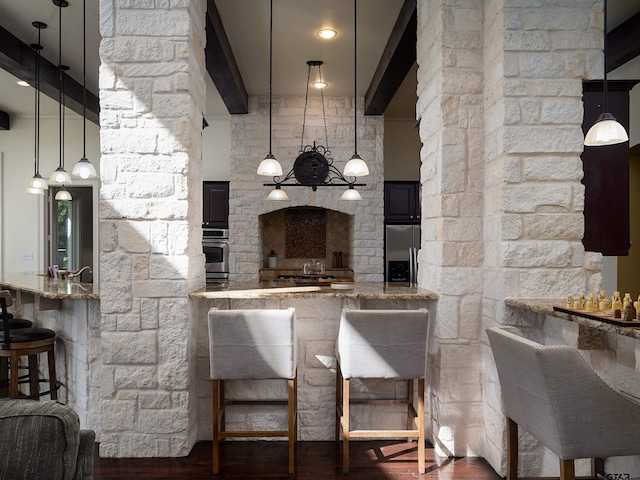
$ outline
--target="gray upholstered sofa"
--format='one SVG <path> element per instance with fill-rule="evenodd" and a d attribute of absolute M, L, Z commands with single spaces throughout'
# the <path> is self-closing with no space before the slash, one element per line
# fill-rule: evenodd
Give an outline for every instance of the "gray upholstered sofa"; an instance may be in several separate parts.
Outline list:
<path fill-rule="evenodd" d="M 55 401 L 36 401 L 20 399 L 0 399 L 0 480 L 81 480 L 92 479 L 95 432 L 88 430 L 81 430 L 77 414 L 69 407 Z"/>

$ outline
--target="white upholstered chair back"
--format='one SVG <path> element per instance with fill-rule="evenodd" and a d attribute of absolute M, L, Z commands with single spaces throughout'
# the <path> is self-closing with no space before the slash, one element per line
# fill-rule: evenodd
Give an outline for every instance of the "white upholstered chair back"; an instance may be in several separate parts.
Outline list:
<path fill-rule="evenodd" d="M 511 327 L 495 327 L 486 329 L 496 364 L 501 388 L 505 414 L 537 439 L 561 459 L 568 460 L 640 454 L 640 406 L 611 389 L 591 368 L 575 348 L 568 346 L 544 346 L 523 337 L 517 328 Z"/>
<path fill-rule="evenodd" d="M 212 379 L 234 380 L 239 379 L 294 379 L 296 370 L 297 350 L 295 308 L 276 310 L 259 309 L 253 310 L 220 310 L 213 308 L 208 313 L 210 356 L 210 374 Z"/>
<path fill-rule="evenodd" d="M 429 315 L 427 309 L 413 310 L 353 310 L 345 308 L 342 312 L 336 348 L 336 353 L 345 379 L 356 378 L 399 378 L 406 379 L 426 377 L 428 326 Z"/>

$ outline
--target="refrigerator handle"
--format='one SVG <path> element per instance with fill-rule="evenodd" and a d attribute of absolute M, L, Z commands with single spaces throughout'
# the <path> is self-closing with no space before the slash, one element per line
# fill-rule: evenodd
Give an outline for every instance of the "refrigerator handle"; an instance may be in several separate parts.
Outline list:
<path fill-rule="evenodd" d="M 410 249 L 411 274 L 411 282 L 415 284 L 416 282 L 417 284 L 417 249 L 418 248 L 414 247 Z"/>
<path fill-rule="evenodd" d="M 409 248 L 409 281 L 410 283 L 414 283 L 414 263 L 413 248 Z"/>

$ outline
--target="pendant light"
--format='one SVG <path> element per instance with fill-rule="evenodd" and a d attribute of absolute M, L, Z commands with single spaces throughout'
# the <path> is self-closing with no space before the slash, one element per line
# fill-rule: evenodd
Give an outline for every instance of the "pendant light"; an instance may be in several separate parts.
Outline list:
<path fill-rule="evenodd" d="M 357 0 L 354 0 L 354 154 L 345 166 L 343 173 L 345 177 L 354 177 L 367 176 L 369 172 L 367 165 L 357 153 Z M 359 200 L 362 198 L 357 190 L 351 187 L 342 195 L 341 199 L 346 200 Z"/>
<path fill-rule="evenodd" d="M 267 176 L 281 176 L 283 172 L 281 165 L 272 153 L 272 94 L 273 48 L 273 0 L 270 0 L 270 28 L 269 51 L 269 152 L 259 166 L 257 172 L 258 175 Z"/>
<path fill-rule="evenodd" d="M 31 24 L 38 29 L 38 43 L 29 45 L 35 50 L 35 77 L 34 120 L 34 175 L 27 186 L 26 193 L 40 195 L 44 195 L 44 190 L 48 189 L 48 184 L 41 176 L 39 170 L 39 138 L 40 116 L 40 59 L 42 47 L 40 43 L 41 39 L 41 30 L 47 27 L 46 23 L 35 21 Z"/>
<path fill-rule="evenodd" d="M 88 159 L 86 155 L 86 0 L 83 0 L 83 156 L 73 168 L 71 174 L 82 179 L 95 178 L 98 176 L 95 168 Z"/>
<path fill-rule="evenodd" d="M 604 71 L 603 82 L 604 104 L 604 113 L 602 113 L 592 127 L 587 132 L 584 143 L 587 146 L 602 146 L 618 144 L 629 140 L 627 133 L 624 128 L 608 110 L 607 105 L 608 96 L 607 87 L 607 0 L 604 0 Z"/>
<path fill-rule="evenodd" d="M 49 179 L 50 183 L 71 184 L 71 178 L 64 168 L 64 100 L 64 80 L 65 72 L 69 68 L 62 64 L 62 8 L 69 6 L 67 0 L 53 0 L 53 4 L 59 7 L 59 62 L 58 66 L 59 70 L 59 137 L 60 144 L 59 149 L 59 166 L 51 175 Z"/>

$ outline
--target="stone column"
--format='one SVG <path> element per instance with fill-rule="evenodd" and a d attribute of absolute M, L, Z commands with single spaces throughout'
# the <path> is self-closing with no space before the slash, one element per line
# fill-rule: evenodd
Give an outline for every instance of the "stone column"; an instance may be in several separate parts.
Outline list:
<path fill-rule="evenodd" d="M 204 262 L 201 245 L 202 194 L 201 131 L 205 100 L 204 59 L 206 2 L 202 0 L 124 1 L 100 0 L 101 57 L 100 80 L 101 123 L 100 260 L 101 286 L 101 368 L 99 373 L 101 403 L 93 407 L 100 410 L 100 454 L 107 457 L 180 456 L 188 453 L 196 439 L 195 370 L 192 357 L 193 331 L 187 293 L 204 285 Z"/>
<path fill-rule="evenodd" d="M 418 5 L 418 113 L 422 143 L 422 247 L 420 255 L 420 285 L 441 294 L 436 311 L 431 311 L 434 325 L 430 355 L 432 436 L 437 449 L 445 455 L 480 455 L 486 457 L 497 471 L 504 471 L 504 419 L 493 359 L 483 330 L 498 323 L 525 324 L 532 319 L 520 319 L 504 307 L 504 297 L 562 297 L 570 293 L 595 290 L 600 282 L 600 255 L 586 254 L 581 243 L 583 231 L 582 141 L 582 78 L 592 78 L 602 71 L 602 20 L 599 2 L 547 2 L 543 0 L 419 0 Z M 540 465 L 541 452 L 533 448 L 527 465 Z M 533 471 L 520 474 L 535 477 Z"/>

